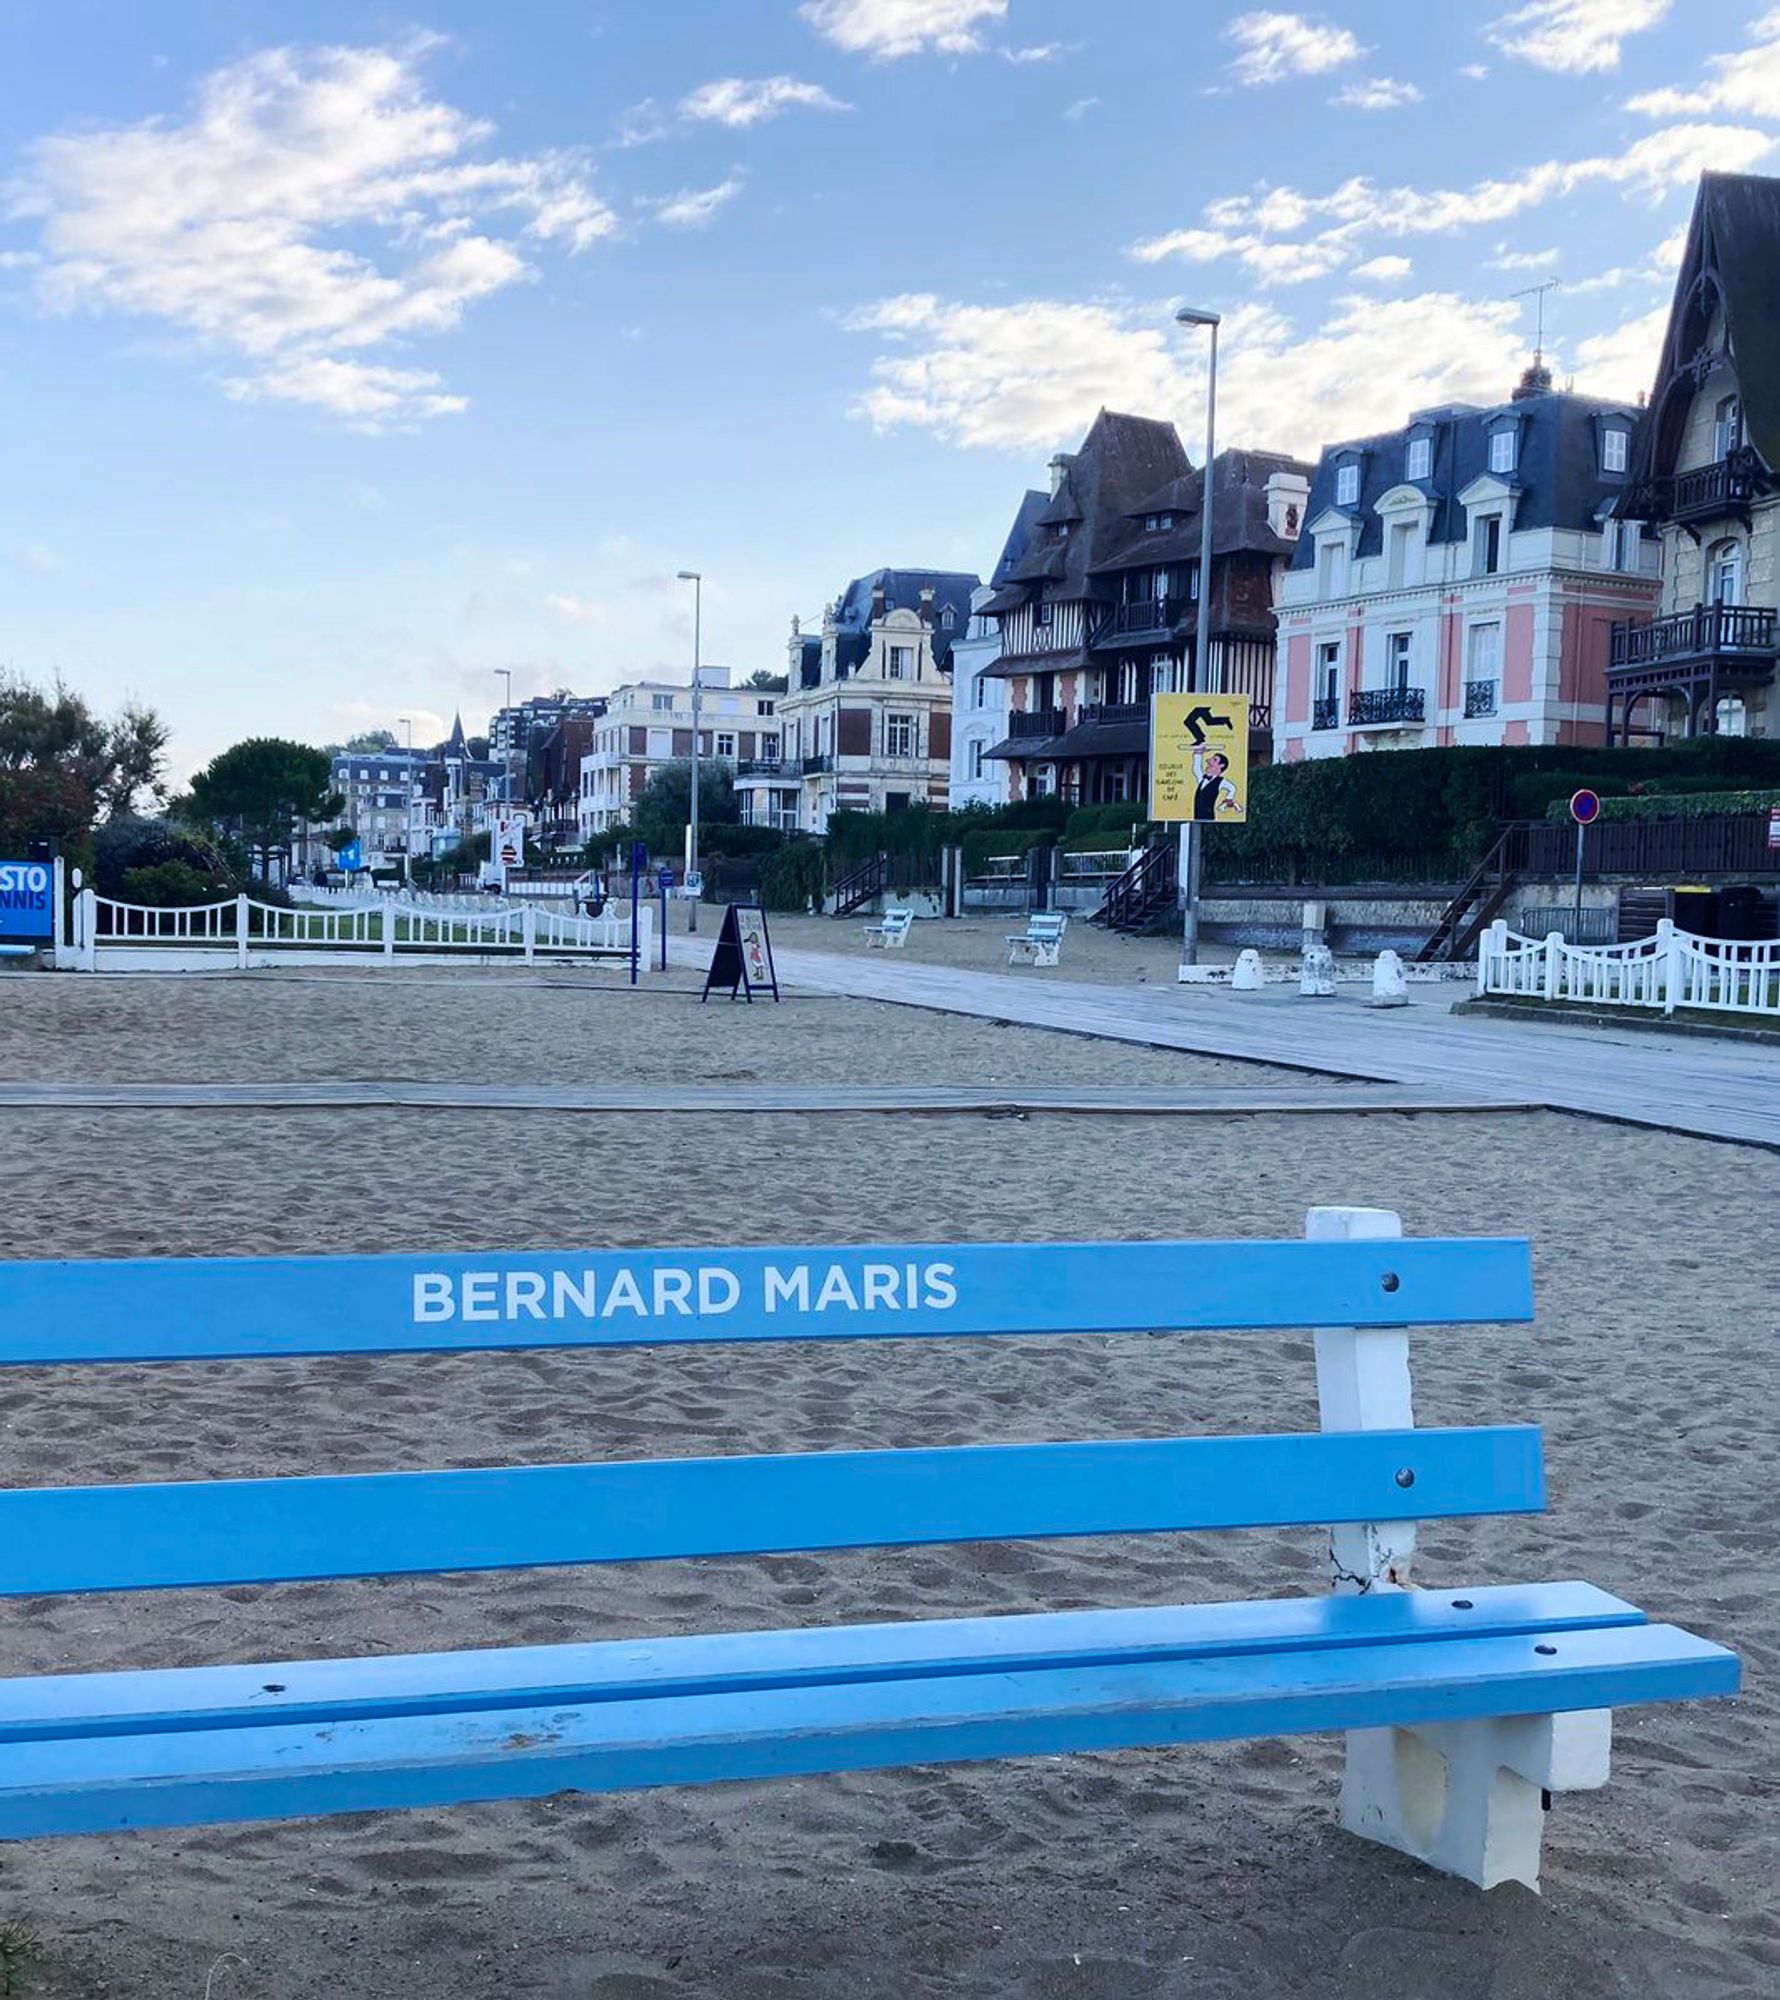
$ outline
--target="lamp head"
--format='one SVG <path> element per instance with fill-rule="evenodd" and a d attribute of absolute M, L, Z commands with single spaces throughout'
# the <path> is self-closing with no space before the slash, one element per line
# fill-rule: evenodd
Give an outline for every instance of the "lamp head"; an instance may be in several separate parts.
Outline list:
<path fill-rule="evenodd" d="M 1174 317 L 1177 323 L 1185 325 L 1215 327 L 1221 323 L 1221 315 L 1213 311 L 1187 306 L 1182 306 L 1176 310 Z"/>
<path fill-rule="evenodd" d="M 683 569 L 677 573 L 677 580 L 697 582 L 701 580 L 701 572 Z"/>

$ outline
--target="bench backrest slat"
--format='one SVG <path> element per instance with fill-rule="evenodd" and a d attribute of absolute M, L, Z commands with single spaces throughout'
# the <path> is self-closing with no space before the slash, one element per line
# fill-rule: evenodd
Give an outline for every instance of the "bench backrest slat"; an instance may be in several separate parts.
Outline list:
<path fill-rule="evenodd" d="M 884 1545 L 1297 1525 L 1538 1511 L 1544 1505 L 1540 1439 L 1535 1427 L 1504 1427 L 965 1447 L 0 1492 L 0 1595 L 253 1583 L 357 1575 L 522 1567 Z"/>
<path fill-rule="evenodd" d="M 1154 1243 L 850 1246 L 296 1258 L 23 1261 L 0 1264 L 0 1365 L 858 1338 L 1356 1326 L 1381 1327 L 1524 1321 L 1532 1319 L 1531 1251 L 1522 1239 Z"/>

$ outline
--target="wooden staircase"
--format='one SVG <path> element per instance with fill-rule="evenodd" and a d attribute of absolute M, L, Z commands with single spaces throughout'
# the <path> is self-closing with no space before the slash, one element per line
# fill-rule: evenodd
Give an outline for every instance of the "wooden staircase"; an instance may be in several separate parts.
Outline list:
<path fill-rule="evenodd" d="M 877 900 L 888 886 L 888 857 L 883 853 L 879 853 L 842 878 L 828 893 L 834 902 L 830 914 L 837 918 L 849 917 Z"/>
<path fill-rule="evenodd" d="M 1171 835 L 1146 848 L 1123 874 L 1107 887 L 1101 906 L 1090 914 L 1088 921 L 1105 929 L 1127 933 L 1148 932 L 1176 909 L 1178 878 L 1178 844 Z"/>
<path fill-rule="evenodd" d="M 1418 962 L 1456 961 L 1470 957 L 1482 935 L 1506 903 L 1514 885 L 1515 873 L 1509 862 L 1510 830 L 1505 829 L 1466 883 L 1448 905 L 1435 928 L 1415 956 Z"/>

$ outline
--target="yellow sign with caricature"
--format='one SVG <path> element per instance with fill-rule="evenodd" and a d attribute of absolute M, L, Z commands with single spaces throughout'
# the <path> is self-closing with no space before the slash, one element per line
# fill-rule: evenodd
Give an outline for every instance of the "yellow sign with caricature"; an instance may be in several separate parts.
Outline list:
<path fill-rule="evenodd" d="M 1155 694 L 1152 698 L 1150 761 L 1150 817 L 1161 822 L 1243 823 L 1248 813 L 1250 697 L 1191 693 Z"/>

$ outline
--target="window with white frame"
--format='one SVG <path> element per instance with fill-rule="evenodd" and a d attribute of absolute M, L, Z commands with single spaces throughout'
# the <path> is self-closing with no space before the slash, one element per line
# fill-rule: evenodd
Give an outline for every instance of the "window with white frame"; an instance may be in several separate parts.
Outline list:
<path fill-rule="evenodd" d="M 718 732 L 715 739 L 716 755 L 720 758 L 734 758 L 736 754 L 736 736 L 729 732 Z"/>
<path fill-rule="evenodd" d="M 1714 545 L 1708 554 L 1707 571 L 1710 602 L 1722 606 L 1734 606 L 1743 603 L 1744 554 L 1741 542 L 1728 538 Z"/>
<path fill-rule="evenodd" d="M 758 754 L 763 761 L 776 761 L 780 753 L 780 737 L 775 733 L 762 733 L 758 739 Z"/>
<path fill-rule="evenodd" d="M 884 717 L 884 751 L 888 758 L 912 758 L 915 753 L 916 718 L 912 714 L 890 713 Z"/>
<path fill-rule="evenodd" d="M 985 744 L 979 740 L 972 743 L 970 774 L 973 781 L 982 781 L 984 773 Z"/>
<path fill-rule="evenodd" d="M 1317 705 L 1327 719 L 1328 726 L 1333 726 L 1339 704 L 1341 664 L 1341 651 L 1340 642 L 1323 642 L 1318 648 L 1315 694 Z"/>
<path fill-rule="evenodd" d="M 1317 556 L 1318 595 L 1324 599 L 1343 594 L 1346 580 L 1346 543 L 1344 538 L 1337 536 L 1320 536 L 1316 538 Z"/>
<path fill-rule="evenodd" d="M 1432 453 L 1432 440 L 1427 436 L 1411 438 L 1406 451 L 1405 476 L 1408 481 L 1424 481 L 1431 477 Z"/>
<path fill-rule="evenodd" d="M 1396 631 L 1387 636 L 1386 662 L 1387 688 L 1399 692 L 1407 691 L 1410 683 L 1412 635 L 1409 631 Z"/>
<path fill-rule="evenodd" d="M 1336 486 L 1336 505 L 1344 507 L 1352 507 L 1358 503 L 1360 470 L 1357 463 L 1349 462 L 1338 467 Z"/>
<path fill-rule="evenodd" d="M 652 696 L 652 708 L 654 713 L 671 713 L 674 708 L 674 696 L 670 693 L 657 693 Z"/>
<path fill-rule="evenodd" d="M 1501 570 L 1503 516 L 1493 513 L 1477 518 L 1473 532 L 1473 558 L 1472 571 L 1474 575 L 1484 576 L 1497 574 Z"/>
<path fill-rule="evenodd" d="M 893 646 L 888 647 L 887 677 L 896 680 L 913 678 L 913 650 L 910 646 Z"/>
<path fill-rule="evenodd" d="M 1602 445 L 1602 469 L 1609 473 L 1622 473 L 1627 469 L 1629 450 L 1629 433 L 1622 428 L 1611 427 L 1604 430 Z"/>
<path fill-rule="evenodd" d="M 775 713 L 776 705 L 774 700 L 758 700 L 756 707 L 757 715 L 763 718 L 772 717 Z"/>
<path fill-rule="evenodd" d="M 1503 474 L 1514 472 L 1516 464 L 1516 432 L 1511 428 L 1504 428 L 1491 433 L 1489 451 L 1489 468 L 1492 473 Z"/>
<path fill-rule="evenodd" d="M 1035 627 L 1048 628 L 1052 621 L 1052 604 L 1045 591 L 1044 587 L 1041 583 L 1037 588 L 1033 602 L 1033 615 Z"/>
<path fill-rule="evenodd" d="M 1466 680 L 1474 686 L 1495 683 L 1500 673 L 1502 626 L 1498 620 L 1471 624 L 1466 637 Z"/>
<path fill-rule="evenodd" d="M 975 679 L 973 687 L 973 704 L 978 710 L 987 707 L 988 691 L 988 681 L 980 672 Z"/>
<path fill-rule="evenodd" d="M 1716 459 L 1726 458 L 1742 444 L 1742 424 L 1739 398 L 1733 394 L 1722 399 L 1716 404 L 1714 430 L 1714 455 Z"/>

